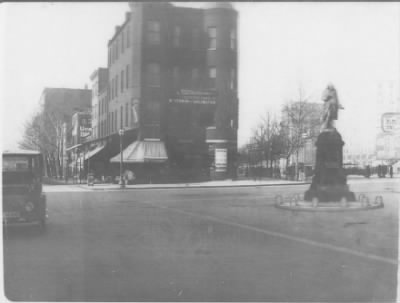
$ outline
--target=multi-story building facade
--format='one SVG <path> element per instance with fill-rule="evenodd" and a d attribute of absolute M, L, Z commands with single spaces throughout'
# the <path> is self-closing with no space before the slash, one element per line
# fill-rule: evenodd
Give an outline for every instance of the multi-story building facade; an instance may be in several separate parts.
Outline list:
<path fill-rule="evenodd" d="M 96 139 L 104 137 L 106 133 L 105 134 L 106 113 L 108 112 L 107 108 L 108 102 L 107 98 L 108 80 L 108 68 L 97 68 L 92 74 L 90 78 L 92 82 L 92 107 L 91 111 L 92 121 L 92 130 L 91 139 Z"/>
<path fill-rule="evenodd" d="M 125 164 L 146 163 L 162 159 L 167 161 L 170 174 L 175 170 L 180 171 L 202 172 L 214 178 L 224 178 L 234 171 L 234 167 L 237 145 L 238 112 L 237 79 L 237 12 L 228 4 L 214 4 L 202 9 L 196 8 L 178 7 L 168 3 L 135 3 L 130 3 L 130 12 L 127 12 L 123 24 L 115 28 L 115 32 L 108 43 L 108 86 L 107 93 L 103 92 L 104 104 L 99 106 L 100 94 L 93 102 L 94 110 L 93 127 L 97 129 L 93 139 L 107 138 L 109 143 L 119 136 L 119 130 L 124 129 L 123 145 L 124 149 L 123 156 Z M 119 156 L 115 154 L 110 163 L 119 162 Z M 92 76 L 95 88 L 96 81 L 97 74 Z M 145 155 L 138 159 L 139 150 Z"/>

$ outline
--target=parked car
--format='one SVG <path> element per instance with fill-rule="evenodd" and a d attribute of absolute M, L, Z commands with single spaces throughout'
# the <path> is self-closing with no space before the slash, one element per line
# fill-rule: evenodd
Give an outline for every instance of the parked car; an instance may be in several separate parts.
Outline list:
<path fill-rule="evenodd" d="M 42 191 L 42 158 L 40 152 L 36 151 L 5 151 L 2 156 L 3 164 L 3 185 L 3 223 L 5 226 L 14 224 L 35 223 L 43 230 L 46 225 L 46 198 Z"/>

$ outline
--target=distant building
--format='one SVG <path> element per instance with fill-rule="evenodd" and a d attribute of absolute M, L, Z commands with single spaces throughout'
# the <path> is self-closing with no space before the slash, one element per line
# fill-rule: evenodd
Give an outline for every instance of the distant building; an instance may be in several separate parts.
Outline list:
<path fill-rule="evenodd" d="M 374 153 L 367 150 L 360 151 L 356 152 L 357 151 L 351 151 L 346 148 L 344 148 L 343 153 L 343 165 L 346 167 L 356 167 L 363 168 L 367 166 L 368 165 L 373 167 L 376 161 L 376 158 Z"/>
<path fill-rule="evenodd" d="M 56 88 L 45 88 L 43 91 L 39 102 L 42 110 L 47 114 L 51 116 L 58 121 L 66 122 L 67 123 L 71 123 L 71 118 L 74 113 L 80 111 L 84 111 L 89 109 L 91 105 L 91 90 L 87 89 Z"/>
<path fill-rule="evenodd" d="M 61 177 L 66 175 L 67 163 L 68 162 L 67 149 L 71 144 L 71 121 L 72 115 L 76 112 L 88 110 L 90 108 L 91 100 L 91 90 L 87 89 L 55 88 L 45 88 L 42 93 L 39 103 L 43 114 L 43 122 L 47 132 L 53 134 L 49 137 L 55 142 L 50 142 L 55 147 L 55 151 L 51 153 L 45 153 L 45 165 L 46 175 L 50 175 L 56 177 Z"/>
<path fill-rule="evenodd" d="M 210 4 L 204 9 L 173 6 L 169 3 L 146 3 L 132 2 L 123 23 L 115 28 L 115 32 L 108 43 L 108 69 L 99 69 L 92 74 L 93 97 L 92 102 L 92 119 L 93 135 L 91 139 L 94 145 L 103 144 L 104 151 L 92 156 L 106 163 L 107 171 L 95 170 L 98 175 L 110 174 L 117 175 L 119 159 L 119 131 L 123 128 L 124 134 L 122 139 L 123 149 L 124 167 L 149 180 L 147 169 L 153 169 L 152 178 L 160 176 L 162 171 L 168 171 L 168 177 L 181 176 L 197 178 L 225 178 L 233 174 L 237 149 L 238 108 L 237 77 L 237 13 L 229 3 Z M 108 77 L 107 89 L 103 82 Z"/>
<path fill-rule="evenodd" d="M 399 86 L 393 81 L 388 81 L 379 83 L 377 93 L 377 109 L 376 113 L 377 117 L 377 123 L 378 133 L 376 137 L 375 150 L 376 159 L 388 164 L 400 160 L 400 133 L 398 133 L 399 124 L 398 122 L 398 118 L 396 119 L 393 131 L 388 131 L 383 129 L 382 120 L 383 116 L 389 114 L 400 115 L 400 99 Z"/>
<path fill-rule="evenodd" d="M 97 68 L 92 74 L 90 78 L 92 82 L 92 91 L 91 114 L 92 130 L 91 139 L 97 139 L 106 136 L 106 127 L 108 108 L 107 110 L 108 100 L 107 101 L 108 96 L 107 92 L 108 86 L 108 68 Z"/>
<path fill-rule="evenodd" d="M 88 146 L 84 146 L 84 143 L 89 141 L 91 137 L 93 132 L 92 125 L 92 115 L 90 111 L 84 112 L 76 112 L 72 117 L 71 138 L 71 142 L 69 150 L 70 151 L 69 158 L 70 159 L 69 166 L 69 176 L 78 176 L 83 177 L 82 175 L 85 170 L 85 163 L 83 159 L 87 158 Z"/>
<path fill-rule="evenodd" d="M 376 156 L 377 160 L 380 160 L 393 162 L 400 159 L 400 134 L 390 133 L 386 133 L 382 132 L 377 135 L 376 142 Z"/>

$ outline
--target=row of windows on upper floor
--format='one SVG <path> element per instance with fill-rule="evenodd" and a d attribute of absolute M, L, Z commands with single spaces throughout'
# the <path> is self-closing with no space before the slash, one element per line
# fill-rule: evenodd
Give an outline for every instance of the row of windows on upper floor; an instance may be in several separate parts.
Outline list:
<path fill-rule="evenodd" d="M 174 67 L 171 72 L 172 80 L 172 84 L 174 88 L 197 88 L 216 89 L 217 69 L 214 65 L 207 68 L 206 73 L 202 72 L 199 68 L 194 68 L 190 70 L 186 70 L 182 71 L 179 67 Z M 161 78 L 160 65 L 156 63 L 151 63 L 147 65 L 145 78 L 147 86 L 156 87 L 161 87 Z M 229 88 L 235 91 L 236 87 L 236 70 L 231 67 L 229 77 Z"/>
<path fill-rule="evenodd" d="M 131 46 L 131 42 L 130 29 L 129 23 L 128 22 L 124 29 L 122 29 L 118 37 L 116 37 L 112 44 L 109 46 L 108 55 L 108 65 L 109 65 L 114 62 L 119 58 L 119 56 L 123 54 L 125 50 L 129 48 Z"/>
<path fill-rule="evenodd" d="M 197 88 L 216 89 L 217 67 L 209 67 L 207 73 L 206 81 L 204 81 L 204 75 L 201 75 L 199 68 L 193 68 L 189 76 L 189 71 L 182 73 L 179 67 L 174 67 L 172 70 L 172 84 L 174 88 Z M 111 80 L 109 86 L 109 94 L 100 98 L 97 104 L 93 106 L 92 110 L 93 118 L 108 112 L 108 101 L 113 100 L 118 97 L 118 95 L 122 93 L 129 88 L 130 70 L 128 64 L 124 69 Z M 145 84 L 150 87 L 161 87 L 161 76 L 159 64 L 151 63 L 146 67 L 146 73 Z M 236 87 L 236 72 L 234 68 L 230 69 L 229 88 L 235 91 Z M 201 87 L 201 83 L 204 83 L 203 87 Z"/>
<path fill-rule="evenodd" d="M 147 24 L 146 38 L 146 42 L 151 45 L 157 45 L 161 44 L 161 32 L 160 23 L 156 21 L 149 21 Z M 207 28 L 207 49 L 217 49 L 217 38 L 218 32 L 217 27 L 211 26 Z M 182 32 L 182 27 L 178 26 L 174 26 L 172 34 L 172 47 L 183 47 L 184 36 Z M 201 47 L 201 30 L 198 28 L 194 28 L 191 33 L 192 45 L 193 49 L 197 49 Z M 230 29 L 230 47 L 232 50 L 236 49 L 236 33 L 235 29 Z"/>
<path fill-rule="evenodd" d="M 129 88 L 130 70 L 129 65 L 126 65 L 125 69 L 121 70 L 120 74 L 115 75 L 111 80 L 109 84 L 109 95 L 111 100 L 112 100 L 117 97 L 118 97 L 119 93 L 123 93 L 124 91 L 125 90 Z"/>
<path fill-rule="evenodd" d="M 121 33 L 109 47 L 108 60 L 109 66 L 115 62 L 124 51 L 125 49 L 130 47 L 130 36 L 129 23 Z M 146 29 L 146 44 L 155 46 L 161 44 L 161 29 L 160 22 L 154 21 L 148 21 Z M 218 30 L 216 26 L 207 27 L 207 49 L 217 49 L 217 42 Z M 173 27 L 172 40 L 172 47 L 183 47 L 183 34 L 182 27 L 178 26 Z M 201 44 L 201 30 L 195 27 L 192 31 L 192 45 L 193 49 L 199 49 Z M 229 42 L 230 49 L 235 50 L 237 42 L 236 33 L 236 29 L 231 29 L 230 32 L 230 44 Z"/>
<path fill-rule="evenodd" d="M 137 112 L 135 111 L 132 103 L 126 102 L 125 105 L 120 106 L 119 110 L 115 110 L 111 112 L 107 112 L 106 119 L 99 119 L 95 125 L 92 125 L 95 135 L 101 138 L 109 135 L 114 133 L 118 131 L 118 129 L 131 127 L 133 124 L 138 122 Z M 119 111 L 119 117 L 117 116 Z"/>
<path fill-rule="evenodd" d="M 172 86 L 176 88 L 182 87 L 183 88 L 201 88 L 214 89 L 216 88 L 217 68 L 213 66 L 207 68 L 207 75 L 198 68 L 194 68 L 191 70 L 186 70 L 182 71 L 179 67 L 172 68 L 171 73 Z M 114 100 L 120 94 L 129 88 L 130 70 L 129 65 L 125 65 L 127 66 L 118 74 L 112 78 L 109 84 L 109 94 L 110 100 Z M 145 83 L 146 86 L 155 87 L 161 87 L 161 76 L 160 65 L 156 63 L 151 63 L 146 66 Z M 236 82 L 236 69 L 230 68 L 229 89 L 235 90 L 237 85 Z"/>

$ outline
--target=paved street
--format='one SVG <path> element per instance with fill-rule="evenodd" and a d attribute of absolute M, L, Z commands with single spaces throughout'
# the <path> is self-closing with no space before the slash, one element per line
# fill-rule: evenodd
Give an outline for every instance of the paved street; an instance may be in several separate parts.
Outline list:
<path fill-rule="evenodd" d="M 10 300 L 35 301 L 349 301 L 395 301 L 397 282 L 398 213 L 399 189 L 394 179 L 361 179 L 350 182 L 351 189 L 357 193 L 366 193 L 370 196 L 382 195 L 385 205 L 383 209 L 346 212 L 297 212 L 274 208 L 274 198 L 276 194 L 290 195 L 304 192 L 308 185 L 226 188 L 149 189 L 114 191 L 93 191 L 73 186 L 58 186 L 46 187 L 49 213 L 49 225 L 45 234 L 14 227 L 3 234 L 4 248 L 5 293 Z"/>

